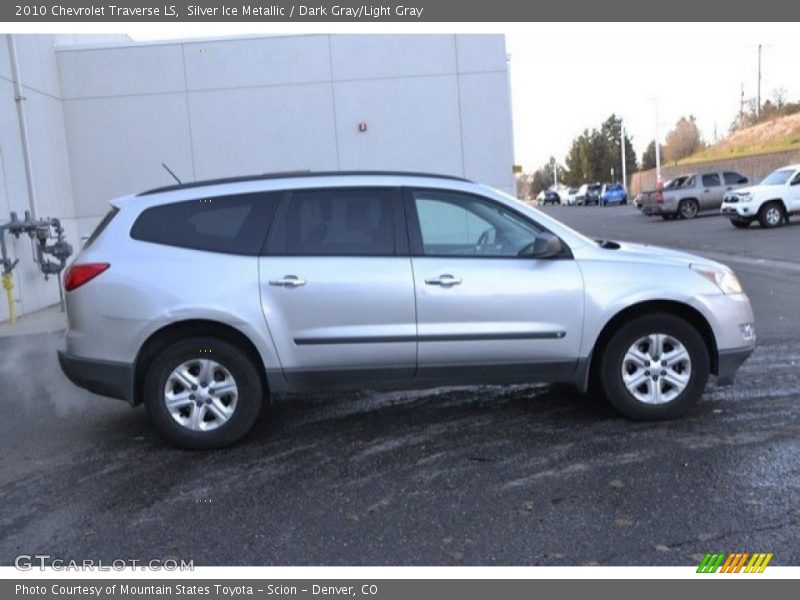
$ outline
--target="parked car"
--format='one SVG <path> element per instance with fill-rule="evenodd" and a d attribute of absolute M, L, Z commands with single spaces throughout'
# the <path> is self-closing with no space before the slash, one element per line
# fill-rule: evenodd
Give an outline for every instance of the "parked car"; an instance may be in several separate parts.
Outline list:
<path fill-rule="evenodd" d="M 542 199 L 540 204 L 545 205 L 560 205 L 561 201 L 560 195 L 554 190 L 549 189 L 542 192 Z"/>
<path fill-rule="evenodd" d="M 173 185 L 117 199 L 65 275 L 68 327 L 58 355 L 62 370 L 74 383 L 98 394 L 144 405 L 154 427 L 171 442 L 189 448 L 217 448 L 237 441 L 252 427 L 262 406 L 273 395 L 321 391 L 541 381 L 568 382 L 585 391 L 594 380 L 615 408 L 632 419 L 667 419 L 683 414 L 700 398 L 710 373 L 728 381 L 755 347 L 752 305 L 729 267 L 699 256 L 648 246 L 589 239 L 538 210 L 488 186 L 453 177 L 420 174 L 339 172 L 259 176 Z"/>
<path fill-rule="evenodd" d="M 638 210 L 642 210 L 645 204 L 654 203 L 656 199 L 656 195 L 660 192 L 656 190 L 641 191 L 634 199 L 634 205 Z M 682 175 L 670 180 L 667 180 L 664 184 L 662 190 L 666 191 L 674 189 L 680 186 L 690 176 L 686 175 Z"/>
<path fill-rule="evenodd" d="M 585 184 L 580 187 L 576 196 L 576 201 L 578 205 L 599 205 L 600 199 L 600 193 L 602 188 L 602 184 Z"/>
<path fill-rule="evenodd" d="M 625 189 L 621 184 L 613 183 L 611 184 L 604 184 L 601 189 L 600 198 L 605 207 L 611 204 L 627 205 L 627 194 Z"/>
<path fill-rule="evenodd" d="M 649 216 L 658 215 L 665 219 L 681 218 L 686 219 L 692 219 L 701 212 L 719 210 L 725 193 L 745 186 L 748 182 L 747 177 L 732 171 L 725 172 L 707 172 L 687 175 L 680 184 L 668 190 L 656 193 L 643 200 L 642 207 L 642 213 Z"/>
<path fill-rule="evenodd" d="M 567 198 L 565 204 L 571 206 L 577 204 L 577 200 L 578 188 L 574 187 L 570 187 L 567 191 Z"/>
<path fill-rule="evenodd" d="M 800 214 L 800 165 L 791 165 L 777 170 L 770 174 L 758 185 L 740 189 L 725 196 L 720 211 L 723 216 L 727 216 L 736 228 L 748 228 L 756 219 L 763 228 L 772 228 L 789 221 L 789 215 Z"/>

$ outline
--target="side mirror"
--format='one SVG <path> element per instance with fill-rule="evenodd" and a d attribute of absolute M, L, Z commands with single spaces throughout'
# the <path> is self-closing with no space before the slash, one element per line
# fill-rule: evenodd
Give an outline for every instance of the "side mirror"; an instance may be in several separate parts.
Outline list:
<path fill-rule="evenodd" d="M 537 258 L 549 258 L 560 255 L 563 251 L 563 246 L 560 239 L 551 233 L 547 232 L 540 232 L 532 243 L 526 246 L 519 254 L 521 256 Z"/>

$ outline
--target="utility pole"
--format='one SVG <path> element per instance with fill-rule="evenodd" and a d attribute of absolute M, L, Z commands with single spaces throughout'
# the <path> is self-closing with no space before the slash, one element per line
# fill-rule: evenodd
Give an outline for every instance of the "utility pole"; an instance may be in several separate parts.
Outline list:
<path fill-rule="evenodd" d="M 740 113 L 739 117 L 740 125 L 743 125 L 744 119 L 744 108 L 745 100 L 744 89 L 744 85 L 742 81 L 741 85 L 740 102 Z"/>
<path fill-rule="evenodd" d="M 757 107 L 756 114 L 760 119 L 761 101 L 761 67 L 762 59 L 761 61 L 762 53 L 762 46 L 760 43 L 758 46 L 758 61 L 757 100 Z"/>

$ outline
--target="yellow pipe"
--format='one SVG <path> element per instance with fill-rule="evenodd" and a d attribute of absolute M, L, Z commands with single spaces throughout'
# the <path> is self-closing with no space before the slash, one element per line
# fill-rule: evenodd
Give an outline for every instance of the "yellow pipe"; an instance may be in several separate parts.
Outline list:
<path fill-rule="evenodd" d="M 6 296 L 9 314 L 9 320 L 12 325 L 15 324 L 16 319 L 14 298 L 13 297 L 13 281 L 11 273 L 3 273 L 2 278 L 2 285 L 6 292 Z"/>

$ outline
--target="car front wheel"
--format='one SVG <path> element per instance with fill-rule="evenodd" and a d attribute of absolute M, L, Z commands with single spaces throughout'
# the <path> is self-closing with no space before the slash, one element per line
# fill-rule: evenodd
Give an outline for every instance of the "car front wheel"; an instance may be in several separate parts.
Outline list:
<path fill-rule="evenodd" d="M 784 219 L 784 214 L 781 205 L 777 202 L 768 202 L 762 206 L 758 213 L 758 219 L 762 228 L 772 228 L 780 226 Z"/>
<path fill-rule="evenodd" d="M 599 375 L 604 394 L 613 407 L 622 414 L 634 420 L 660 420 L 678 417 L 690 409 L 700 398 L 707 382 L 710 371 L 710 360 L 704 340 L 693 326 L 681 318 L 668 314 L 637 317 L 621 327 L 611 338 L 602 353 Z"/>
<path fill-rule="evenodd" d="M 249 431 L 259 414 L 262 402 L 263 386 L 257 369 L 246 353 L 228 341 L 212 337 L 198 336 L 177 341 L 166 348 L 155 357 L 145 375 L 144 388 L 144 401 L 149 418 L 159 433 L 170 442 L 187 449 L 210 449 L 223 447 L 237 441 Z"/>

